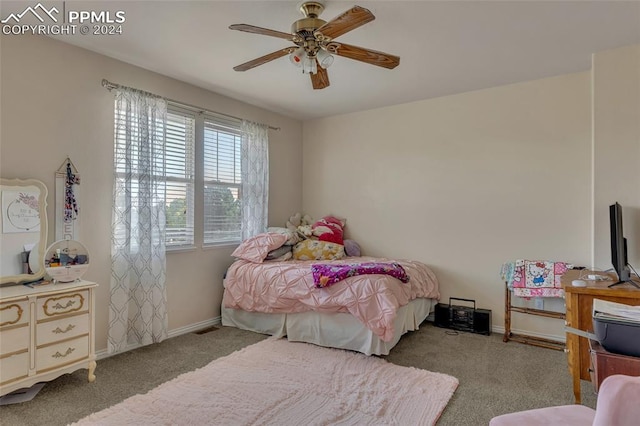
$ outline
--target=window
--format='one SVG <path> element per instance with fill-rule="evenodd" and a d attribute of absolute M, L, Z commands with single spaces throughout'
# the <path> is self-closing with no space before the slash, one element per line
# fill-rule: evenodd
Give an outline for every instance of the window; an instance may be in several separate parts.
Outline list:
<path fill-rule="evenodd" d="M 241 216 L 242 208 L 241 204 L 242 196 L 240 152 L 241 152 L 241 136 L 239 128 L 231 123 L 204 119 L 204 156 L 204 245 L 226 242 L 236 242 L 241 240 Z"/>
<path fill-rule="evenodd" d="M 168 249 L 173 247 L 194 246 L 194 227 L 195 167 L 195 117 L 191 114 L 170 109 L 167 113 L 166 136 L 166 208 L 165 212 L 166 220 L 166 245 Z"/>
<path fill-rule="evenodd" d="M 167 206 L 166 210 L 167 228 L 166 249 L 189 247 L 199 244 L 208 245 L 237 242 L 241 241 L 242 212 L 241 143 L 240 121 L 203 114 L 196 114 L 170 105 L 167 116 L 166 139 L 166 154 L 167 170 L 166 174 Z M 200 213 L 195 211 L 195 206 L 202 206 Z M 194 225 L 201 219 L 202 227 Z M 197 151 L 198 161 L 195 161 Z"/>

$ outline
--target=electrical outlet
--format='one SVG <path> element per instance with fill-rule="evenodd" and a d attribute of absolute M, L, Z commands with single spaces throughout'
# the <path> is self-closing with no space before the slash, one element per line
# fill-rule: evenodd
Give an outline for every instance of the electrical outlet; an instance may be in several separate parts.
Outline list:
<path fill-rule="evenodd" d="M 535 310 L 536 309 L 544 310 L 544 302 L 543 298 L 535 298 L 534 301 Z"/>

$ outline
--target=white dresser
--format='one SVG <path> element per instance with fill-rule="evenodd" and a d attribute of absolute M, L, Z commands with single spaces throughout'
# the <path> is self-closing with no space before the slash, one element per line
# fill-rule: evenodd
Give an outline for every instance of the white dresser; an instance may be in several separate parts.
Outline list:
<path fill-rule="evenodd" d="M 96 283 L 85 281 L 42 285 L 32 288 L 22 285 L 17 285 L 0 288 L 0 396 L 21 388 L 29 387 L 38 382 L 49 381 L 61 375 L 83 368 L 88 369 L 88 382 L 94 381 L 95 359 L 94 312 Z"/>

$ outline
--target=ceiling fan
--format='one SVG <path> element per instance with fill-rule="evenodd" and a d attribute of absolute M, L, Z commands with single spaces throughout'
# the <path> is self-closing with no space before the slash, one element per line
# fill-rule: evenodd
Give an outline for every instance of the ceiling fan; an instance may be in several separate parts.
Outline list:
<path fill-rule="evenodd" d="M 318 17 L 324 9 L 324 5 L 318 1 L 306 1 L 300 6 L 300 10 L 305 17 L 292 23 L 291 33 L 287 33 L 246 24 L 231 24 L 230 29 L 285 39 L 292 42 L 294 46 L 287 47 L 268 54 L 234 67 L 234 71 L 245 71 L 289 54 L 291 62 L 298 67 L 302 68 L 303 73 L 309 74 L 314 89 L 323 89 L 330 85 L 326 68 L 332 64 L 334 55 L 345 57 L 385 68 L 392 69 L 399 65 L 400 57 L 389 54 L 334 41 L 336 38 L 375 19 L 374 15 L 368 10 L 359 6 L 355 6 L 328 22 L 323 20 Z"/>

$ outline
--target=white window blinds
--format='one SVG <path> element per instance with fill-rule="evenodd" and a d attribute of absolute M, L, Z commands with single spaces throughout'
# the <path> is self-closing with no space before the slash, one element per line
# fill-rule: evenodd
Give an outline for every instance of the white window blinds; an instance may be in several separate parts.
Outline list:
<path fill-rule="evenodd" d="M 267 177 L 243 173 L 243 157 L 251 161 L 253 155 L 267 155 L 256 144 L 247 144 L 247 132 L 241 120 L 222 115 L 192 110 L 169 102 L 165 123 L 163 115 L 162 126 L 155 126 L 151 131 L 158 134 L 157 155 L 151 157 L 157 171 L 151 173 L 156 177 L 154 190 L 158 195 L 158 207 L 164 206 L 166 225 L 165 241 L 167 250 L 210 245 L 239 243 L 247 229 L 245 221 L 251 217 L 252 209 L 247 214 L 243 209 L 252 206 L 256 197 L 266 198 Z M 116 163 L 117 177 L 122 179 L 131 174 L 131 190 L 137 190 L 145 176 L 138 171 L 139 154 L 137 144 L 126 149 L 129 160 Z M 141 124 L 134 121 L 126 130 L 116 125 L 116 146 L 119 147 L 118 140 L 143 132 Z M 116 117 L 138 114 L 123 107 L 116 110 Z M 260 230 L 267 225 L 259 225 Z M 246 151 L 252 145 L 251 151 Z"/>
<path fill-rule="evenodd" d="M 204 239 L 203 243 L 206 245 L 241 241 L 242 210 L 241 147 L 240 121 L 208 116 L 204 121 Z"/>
<path fill-rule="evenodd" d="M 195 117 L 188 113 L 170 109 L 167 114 L 166 138 L 166 244 L 168 249 L 194 245 L 194 228 L 195 166 Z"/>

